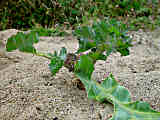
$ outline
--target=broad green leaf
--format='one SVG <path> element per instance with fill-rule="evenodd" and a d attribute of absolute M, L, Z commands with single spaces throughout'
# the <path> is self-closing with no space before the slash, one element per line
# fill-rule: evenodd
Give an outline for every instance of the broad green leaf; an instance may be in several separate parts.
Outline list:
<path fill-rule="evenodd" d="M 7 42 L 6 47 L 7 51 L 10 52 L 14 50 L 18 49 L 23 52 L 36 53 L 36 50 L 33 45 L 34 43 L 38 43 L 39 39 L 38 35 L 34 33 L 26 34 L 25 34 L 21 32 L 19 32 L 19 33 L 9 38 Z"/>
<path fill-rule="evenodd" d="M 136 102 L 132 102 L 128 103 L 125 104 L 121 103 L 123 105 L 117 104 L 115 102 L 115 113 L 114 113 L 112 118 L 109 120 L 160 120 L 160 112 L 155 111 L 152 109 L 151 108 L 149 104 L 145 102 L 137 101 Z"/>
<path fill-rule="evenodd" d="M 101 102 L 105 100 L 107 100 L 111 102 L 114 106 L 115 109 L 114 110 L 113 117 L 109 120 L 160 120 L 160 112 L 159 112 L 152 110 L 148 103 L 144 102 L 138 102 L 140 101 L 134 102 L 133 101 L 132 103 L 130 94 L 127 89 L 122 86 L 120 86 L 116 80 L 114 78 L 112 74 L 109 76 L 100 84 L 93 80 L 91 80 L 91 75 L 94 69 L 94 65 L 92 61 L 89 56 L 85 55 L 84 55 L 80 57 L 80 61 L 76 64 L 76 68 L 75 73 L 80 79 L 85 86 L 86 90 L 88 94 L 88 98 L 93 99 L 94 99 Z"/>
<path fill-rule="evenodd" d="M 64 64 L 65 58 L 66 60 L 67 52 L 66 48 L 62 47 L 64 48 L 61 48 L 59 55 L 58 54 L 55 50 L 54 54 L 49 54 L 52 58 L 50 63 L 49 66 L 50 69 L 53 75 L 54 75 L 61 69 Z"/>
<path fill-rule="evenodd" d="M 91 58 L 90 57 L 86 57 L 86 55 L 82 55 L 80 58 L 84 60 L 80 60 L 75 66 L 75 71 L 77 71 L 80 76 L 83 76 L 88 78 L 86 79 L 90 79 L 93 71 L 94 69 L 93 62 Z M 89 66 L 86 66 L 87 65 Z"/>

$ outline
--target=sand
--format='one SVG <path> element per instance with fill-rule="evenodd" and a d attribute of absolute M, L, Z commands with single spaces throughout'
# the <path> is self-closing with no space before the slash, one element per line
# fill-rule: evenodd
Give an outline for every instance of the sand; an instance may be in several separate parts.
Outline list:
<path fill-rule="evenodd" d="M 50 72 L 48 67 L 49 61 L 45 58 L 34 56 L 30 54 L 22 53 L 18 51 L 15 51 L 7 54 L 14 59 L 2 58 L 4 57 L 0 56 L 0 120 L 104 120 L 108 119 L 109 114 L 113 113 L 113 107 L 111 104 L 107 104 L 107 105 L 88 99 L 86 94 L 84 90 L 79 90 L 73 82 L 72 82 L 74 78 L 73 74 L 68 72 L 67 68 L 62 68 L 56 76 L 52 76 Z M 96 69 L 92 77 L 92 78 L 96 80 L 100 80 L 104 78 L 107 74 L 112 73 L 118 81 L 130 91 L 132 95 L 132 100 L 141 100 L 146 101 L 152 105 L 155 110 L 160 111 L 160 53 L 160 46 L 159 42 L 160 38 L 154 37 L 151 32 L 144 32 L 140 30 L 136 32 L 130 32 L 129 35 L 134 38 L 133 47 L 129 49 L 131 52 L 129 56 L 121 57 L 119 53 L 115 53 L 109 56 L 106 61 L 98 61 L 96 64 Z M 64 37 L 42 37 L 39 43 L 35 45 L 38 50 L 42 52 L 52 52 L 61 48 L 65 46 L 69 52 L 73 52 L 77 50 L 78 46 L 78 42 L 72 35 Z M 14 29 L 2 31 L 0 33 L 0 38 L 2 38 L 4 42 L 12 35 L 17 33 L 19 31 Z"/>

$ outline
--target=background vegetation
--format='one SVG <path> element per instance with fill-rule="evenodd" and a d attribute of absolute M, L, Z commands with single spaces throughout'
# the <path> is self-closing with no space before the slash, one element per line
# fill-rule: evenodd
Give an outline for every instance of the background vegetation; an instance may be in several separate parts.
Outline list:
<path fill-rule="evenodd" d="M 150 27 L 151 28 L 156 28 L 154 27 L 160 24 L 160 1 L 158 0 L 18 0 L 10 1 L 12 0 L 5 1 L 7 0 L 1 0 L 0 4 L 0 30 L 12 28 L 19 29 L 29 29 L 33 27 L 38 27 L 40 26 L 49 28 L 58 27 L 56 26 L 62 27 L 69 28 L 67 27 L 75 28 L 77 25 L 82 24 L 88 24 L 90 20 L 94 20 L 108 18 L 115 18 L 118 20 L 122 21 L 133 29 Z"/>

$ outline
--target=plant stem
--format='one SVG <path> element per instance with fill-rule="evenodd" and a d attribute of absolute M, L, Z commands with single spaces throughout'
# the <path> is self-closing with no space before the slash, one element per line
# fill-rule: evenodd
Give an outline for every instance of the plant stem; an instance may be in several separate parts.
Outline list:
<path fill-rule="evenodd" d="M 33 55 L 44 57 L 51 60 L 52 58 L 52 57 L 44 53 L 38 52 L 32 54 L 35 54 Z"/>

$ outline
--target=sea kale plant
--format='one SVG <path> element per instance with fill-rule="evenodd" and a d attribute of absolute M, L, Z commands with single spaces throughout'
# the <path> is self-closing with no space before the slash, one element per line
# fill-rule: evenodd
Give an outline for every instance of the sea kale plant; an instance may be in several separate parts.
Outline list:
<path fill-rule="evenodd" d="M 31 53 L 35 55 L 45 57 L 50 60 L 49 68 L 54 76 L 63 66 L 67 68 L 71 72 L 73 72 L 76 76 L 83 84 L 88 95 L 88 98 L 96 100 L 100 102 L 107 103 L 104 101 L 107 101 L 114 105 L 114 112 L 109 120 L 160 120 L 160 113 L 152 109 L 148 103 L 140 101 L 132 101 L 131 96 L 128 90 L 117 82 L 112 74 L 111 74 L 106 78 L 101 83 L 94 80 L 92 80 L 92 75 L 95 68 L 95 63 L 99 60 L 106 60 L 109 55 L 114 52 L 119 52 L 123 56 L 129 55 L 129 47 L 133 45 L 131 45 L 131 40 L 129 36 L 127 36 L 127 29 L 125 25 L 117 21 L 113 19 L 111 20 L 102 21 L 98 22 L 94 22 L 92 26 L 85 26 L 77 28 L 73 33 L 79 41 L 79 46 L 78 50 L 74 53 L 68 53 L 65 47 L 61 48 L 60 52 L 55 51 L 47 54 L 39 52 L 34 48 L 34 43 L 37 43 L 39 41 L 38 32 L 32 31 L 27 34 L 20 32 L 16 35 L 9 38 L 7 43 L 6 48 L 8 52 L 18 49 L 23 52 Z"/>

